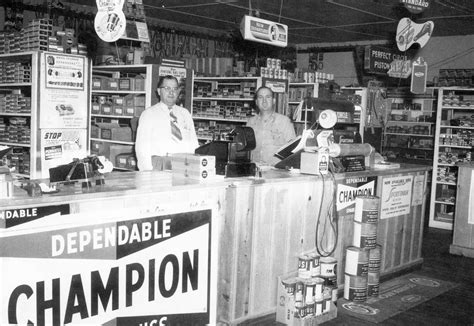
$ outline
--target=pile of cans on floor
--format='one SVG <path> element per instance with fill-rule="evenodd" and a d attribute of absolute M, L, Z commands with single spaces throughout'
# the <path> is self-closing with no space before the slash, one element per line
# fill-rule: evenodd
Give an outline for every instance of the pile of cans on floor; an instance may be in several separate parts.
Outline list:
<path fill-rule="evenodd" d="M 379 292 L 379 284 L 382 246 L 376 243 L 377 229 L 379 214 L 379 197 L 373 196 L 361 196 L 356 198 L 354 218 L 354 232 L 352 246 L 347 247 L 345 253 L 345 259 L 344 296 L 346 300 L 357 302 L 365 302 L 369 296 L 378 296 Z"/>
<path fill-rule="evenodd" d="M 333 318 L 337 315 L 336 311 L 337 293 L 337 279 L 336 275 L 337 267 L 337 260 L 332 257 L 322 257 L 316 252 L 312 252 L 303 254 L 298 257 L 298 272 L 279 278 L 279 305 L 277 308 L 277 321 L 282 322 L 288 325 L 310 325 L 315 322 L 319 323 Z"/>

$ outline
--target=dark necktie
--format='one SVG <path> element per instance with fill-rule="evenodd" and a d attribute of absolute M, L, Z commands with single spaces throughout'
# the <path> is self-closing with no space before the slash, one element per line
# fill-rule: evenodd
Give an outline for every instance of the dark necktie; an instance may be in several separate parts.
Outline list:
<path fill-rule="evenodd" d="M 179 127 L 177 124 L 177 118 L 170 109 L 169 113 L 170 115 L 170 122 L 172 137 L 175 141 L 181 141 L 182 139 L 182 135 Z"/>

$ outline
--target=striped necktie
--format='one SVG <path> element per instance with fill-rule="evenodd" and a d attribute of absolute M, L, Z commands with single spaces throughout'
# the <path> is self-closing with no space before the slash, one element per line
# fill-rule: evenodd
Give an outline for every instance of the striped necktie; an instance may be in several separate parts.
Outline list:
<path fill-rule="evenodd" d="M 181 141 L 182 139 L 182 135 L 179 127 L 177 124 L 177 118 L 172 111 L 172 110 L 169 111 L 170 117 L 170 123 L 172 136 L 173 140 L 177 141 Z"/>

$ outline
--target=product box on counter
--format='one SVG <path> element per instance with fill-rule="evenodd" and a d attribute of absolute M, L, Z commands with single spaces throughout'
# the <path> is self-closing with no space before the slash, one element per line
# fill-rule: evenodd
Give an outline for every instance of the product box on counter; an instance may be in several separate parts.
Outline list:
<path fill-rule="evenodd" d="M 172 156 L 172 162 L 175 162 L 176 164 L 180 164 L 188 166 L 194 166 L 208 168 L 215 168 L 215 156 L 209 155 L 204 155 L 188 153 L 173 153 Z"/>
<path fill-rule="evenodd" d="M 337 307 L 334 302 L 331 301 L 328 308 L 319 315 L 308 316 L 303 313 L 302 317 L 297 307 L 294 294 L 288 293 L 290 292 L 285 285 L 284 281 L 289 279 L 296 278 L 299 272 L 295 271 L 278 277 L 277 294 L 276 321 L 286 325 L 297 326 L 312 326 L 321 324 L 337 317 Z"/>

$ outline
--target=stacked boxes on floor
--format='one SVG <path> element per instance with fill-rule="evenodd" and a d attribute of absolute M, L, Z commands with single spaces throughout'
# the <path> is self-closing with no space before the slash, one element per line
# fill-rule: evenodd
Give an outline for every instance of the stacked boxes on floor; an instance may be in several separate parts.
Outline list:
<path fill-rule="evenodd" d="M 377 238 L 377 228 L 379 216 L 379 197 L 373 196 L 360 196 L 356 198 L 354 218 L 354 230 L 352 246 L 347 247 L 345 253 L 345 268 L 344 299 L 356 302 L 365 302 L 368 296 L 378 296 L 381 259 L 381 246 L 376 244 Z"/>
<path fill-rule="evenodd" d="M 318 324 L 336 317 L 337 313 L 336 303 L 337 299 L 337 279 L 336 275 L 337 265 L 337 260 L 332 257 L 320 257 L 318 253 L 314 251 L 299 256 L 298 261 L 298 272 L 283 276 L 278 278 L 278 300 L 276 320 L 287 325 L 313 325 Z"/>

